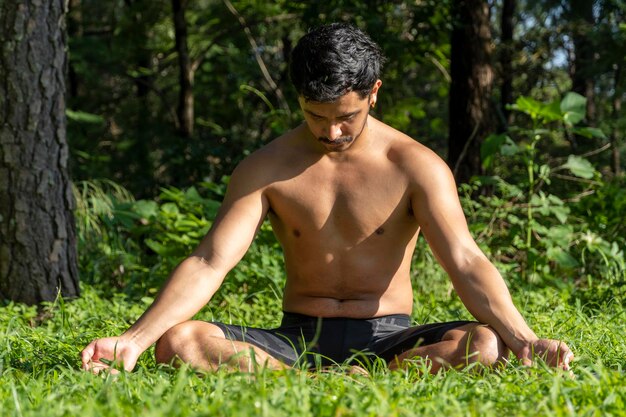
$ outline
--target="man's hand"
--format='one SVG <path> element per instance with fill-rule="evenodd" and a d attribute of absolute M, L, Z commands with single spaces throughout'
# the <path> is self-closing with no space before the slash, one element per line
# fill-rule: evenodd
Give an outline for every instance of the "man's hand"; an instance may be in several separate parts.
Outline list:
<path fill-rule="evenodd" d="M 573 360 L 574 356 L 572 352 L 564 342 L 558 340 L 546 339 L 539 339 L 526 345 L 517 353 L 517 357 L 521 360 L 524 365 L 532 365 L 534 359 L 539 358 L 551 367 L 558 367 L 565 370 L 569 370 L 569 363 Z"/>
<path fill-rule="evenodd" d="M 103 370 L 110 368 L 115 372 L 122 368 L 130 372 L 134 367 L 142 351 L 136 344 L 121 337 L 110 337 L 95 340 L 85 347 L 81 353 L 82 367 L 85 370 L 96 374 Z"/>

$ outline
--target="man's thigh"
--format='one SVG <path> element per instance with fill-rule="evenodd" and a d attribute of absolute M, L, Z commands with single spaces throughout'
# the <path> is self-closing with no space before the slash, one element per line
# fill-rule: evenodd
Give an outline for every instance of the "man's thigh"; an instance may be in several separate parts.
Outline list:
<path fill-rule="evenodd" d="M 285 362 L 274 356 L 270 350 L 241 338 L 233 337 L 233 332 L 229 331 L 225 325 L 192 320 L 181 323 L 173 327 L 164 334 L 156 344 L 155 353 L 157 362 L 170 364 L 177 366 L 182 363 L 186 363 L 199 370 L 214 370 L 222 366 L 236 370 L 249 371 L 255 363 L 270 367 L 274 369 L 284 369 Z"/>
<path fill-rule="evenodd" d="M 375 344 L 372 349 L 375 354 L 388 362 L 405 352 L 418 347 L 431 345 L 443 341 L 458 337 L 469 329 L 479 325 L 479 323 L 470 321 L 453 321 L 449 322 L 435 323 L 415 326 L 394 333 L 378 340 Z"/>
<path fill-rule="evenodd" d="M 296 337 L 291 337 L 280 332 L 279 329 L 265 329 L 238 325 L 226 324 L 218 322 L 207 323 L 218 329 L 223 338 L 229 340 L 247 343 L 256 347 L 266 352 L 273 357 L 290 366 L 297 364 L 301 358 L 303 353 L 306 349 L 304 342 Z"/>
<path fill-rule="evenodd" d="M 459 341 L 471 336 L 472 333 L 479 327 L 486 327 L 487 325 L 477 322 L 471 322 L 466 324 L 456 327 L 450 329 L 445 332 L 442 337 L 441 341 Z"/>

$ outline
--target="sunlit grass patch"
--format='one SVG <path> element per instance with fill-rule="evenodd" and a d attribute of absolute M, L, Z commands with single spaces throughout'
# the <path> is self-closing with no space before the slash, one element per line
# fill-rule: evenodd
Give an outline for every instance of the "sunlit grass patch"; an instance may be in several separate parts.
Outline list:
<path fill-rule="evenodd" d="M 37 321 L 38 309 L 14 304 L 0 306 L 0 408 L 3 416 L 51 416 L 74 415 L 88 416 L 131 415 L 154 416 L 256 416 L 415 416 L 419 415 L 500 416 L 624 415 L 626 392 L 626 375 L 623 370 L 626 354 L 623 332 L 623 308 L 616 302 L 590 314 L 578 305 L 559 304 L 562 294 L 547 289 L 534 295 L 528 292 L 517 301 L 524 301 L 529 320 L 540 335 L 563 337 L 574 349 L 577 359 L 572 366 L 574 378 L 563 372 L 538 365 L 532 368 L 521 367 L 512 357 L 510 365 L 503 369 L 478 372 L 449 370 L 431 376 L 428 361 L 415 360 L 404 371 L 389 371 L 381 360 L 357 362 L 368 374 L 352 373 L 350 367 L 339 365 L 323 371 L 296 370 L 274 371 L 258 368 L 249 373 L 220 371 L 201 375 L 186 367 L 179 369 L 156 365 L 151 350 L 142 356 L 134 372 L 117 375 L 93 375 L 80 371 L 78 353 L 93 337 L 118 334 L 142 312 L 146 305 L 121 296 L 102 298 L 89 286 L 85 286 L 82 299 L 48 305 L 45 321 Z M 260 311 L 253 323 L 263 325 L 275 323 L 278 305 L 272 297 L 257 297 L 250 303 L 242 303 L 241 311 L 219 312 L 208 308 L 199 315 L 205 318 L 251 319 L 251 311 Z M 423 295 L 415 303 L 430 304 L 429 296 Z M 436 292 L 435 298 L 449 297 L 445 292 Z M 445 311 L 436 309 L 436 314 L 444 316 Z"/>

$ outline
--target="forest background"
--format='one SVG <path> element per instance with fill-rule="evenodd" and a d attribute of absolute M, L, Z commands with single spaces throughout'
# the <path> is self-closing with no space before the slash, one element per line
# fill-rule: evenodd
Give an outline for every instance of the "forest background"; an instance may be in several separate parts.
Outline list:
<path fill-rule="evenodd" d="M 173 415 L 414 415 L 436 410 L 461 415 L 517 414 L 528 415 L 622 415 L 626 402 L 624 321 L 626 208 L 623 167 L 625 116 L 620 107 L 625 97 L 626 7 L 620 0 L 380 1 L 331 0 L 323 2 L 228 0 L 131 0 L 117 1 L 69 0 L 66 18 L 68 50 L 66 108 L 70 175 L 76 200 L 77 258 L 82 293 L 77 290 L 32 307 L 6 300 L 0 309 L 0 404 L 14 415 L 120 414 Z M 420 375 L 427 364 L 421 362 L 404 374 L 387 372 L 378 362 L 366 363 L 370 378 L 335 372 L 308 377 L 298 373 L 271 374 L 259 368 L 251 375 L 220 373 L 202 378 L 187 369 L 156 368 L 153 359 L 145 354 L 135 374 L 100 378 L 78 372 L 78 351 L 93 337 L 119 333 L 145 309 L 172 268 L 187 255 L 210 226 L 234 166 L 248 154 L 302 121 L 297 102 L 286 71 L 292 45 L 312 26 L 335 21 L 352 22 L 369 33 L 388 57 L 380 96 L 373 115 L 434 149 L 448 161 L 458 180 L 460 194 L 474 237 L 503 273 L 515 299 L 536 331 L 568 341 L 578 355 L 575 380 L 542 366 L 529 373 L 516 366 L 484 376 L 459 372 L 430 377 Z M 281 250 L 265 224 L 246 257 L 230 275 L 215 299 L 197 317 L 265 326 L 277 324 L 284 277 Z M 422 239 L 414 257 L 415 322 L 449 320 L 469 317 Z M 92 394 L 91 398 L 70 400 L 78 389 Z"/>

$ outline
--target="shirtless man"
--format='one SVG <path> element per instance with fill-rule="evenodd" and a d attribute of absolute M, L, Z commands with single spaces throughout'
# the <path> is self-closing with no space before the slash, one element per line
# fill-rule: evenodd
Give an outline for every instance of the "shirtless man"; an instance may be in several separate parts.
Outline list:
<path fill-rule="evenodd" d="M 149 309 L 121 336 L 94 340 L 81 352 L 83 367 L 96 373 L 115 360 L 131 371 L 141 353 L 156 342 L 156 361 L 166 363 L 186 362 L 197 369 L 210 370 L 224 364 L 246 369 L 253 361 L 275 368 L 297 365 L 340 363 L 359 351 L 379 355 L 392 367 L 403 366 L 405 360 L 420 357 L 431 360 L 433 373 L 443 366 L 459 367 L 477 361 L 489 366 L 506 359 L 510 350 L 526 364 L 537 354 L 551 365 L 567 369 L 573 355 L 564 342 L 538 338 L 515 307 L 501 275 L 480 250 L 469 233 L 451 171 L 434 152 L 369 115 L 382 83 L 379 78 L 383 59 L 379 47 L 364 33 L 348 25 L 335 24 L 319 28 L 304 36 L 293 51 L 290 70 L 305 122 L 249 156 L 235 169 L 217 219 L 197 249 L 176 268 Z M 283 301 L 284 317 L 280 328 L 267 330 L 189 320 L 214 296 L 225 276 L 244 255 L 267 215 L 283 248 L 287 275 Z M 420 230 L 451 279 L 458 296 L 478 322 L 455 322 L 409 327 L 413 301 L 410 274 L 411 259 Z"/>

